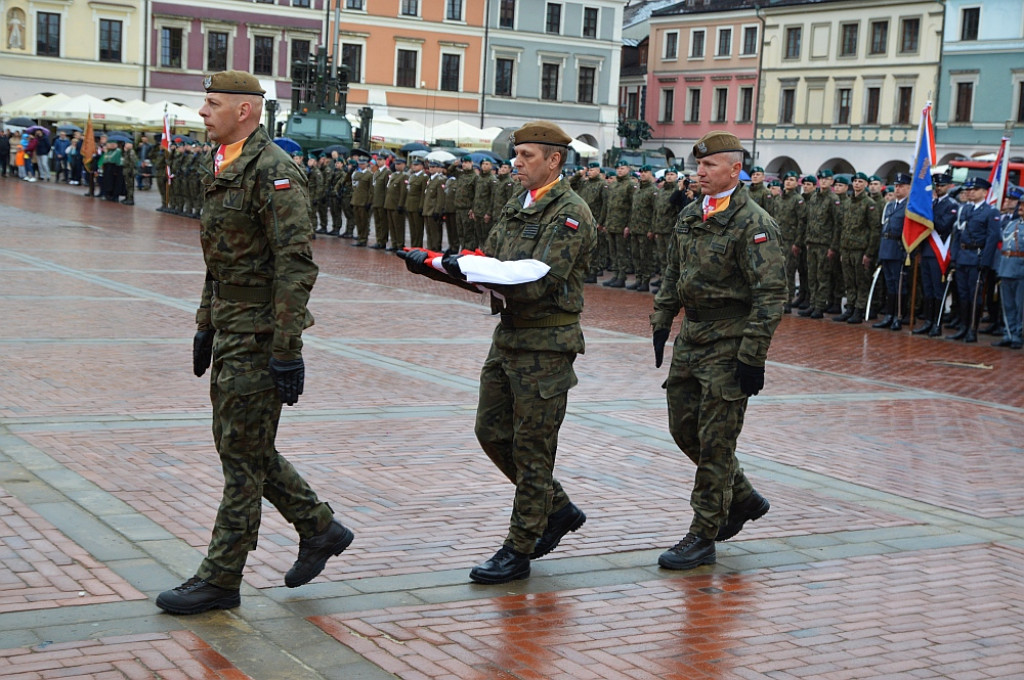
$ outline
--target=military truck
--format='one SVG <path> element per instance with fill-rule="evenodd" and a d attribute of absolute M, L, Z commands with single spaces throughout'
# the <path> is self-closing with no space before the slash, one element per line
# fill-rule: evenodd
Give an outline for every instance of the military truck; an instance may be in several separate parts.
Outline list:
<path fill-rule="evenodd" d="M 644 149 L 612 148 L 606 152 L 604 165 L 613 167 L 621 160 L 627 161 L 634 169 L 644 165 L 650 165 L 654 171 L 668 167 L 669 163 L 665 153 L 658 150 Z"/>
<path fill-rule="evenodd" d="M 346 117 L 348 84 L 348 69 L 344 65 L 338 66 L 336 79 L 331 77 L 331 56 L 321 47 L 315 55 L 310 55 L 307 60 L 296 60 L 292 65 L 292 88 L 291 111 L 284 129 L 284 135 L 299 144 L 305 154 L 338 144 L 351 148 L 354 142 L 352 125 Z"/>

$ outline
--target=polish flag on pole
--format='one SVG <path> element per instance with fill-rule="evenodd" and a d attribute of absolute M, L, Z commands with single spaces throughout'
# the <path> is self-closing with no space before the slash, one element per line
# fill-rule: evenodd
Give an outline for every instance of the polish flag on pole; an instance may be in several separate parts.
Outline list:
<path fill-rule="evenodd" d="M 906 209 L 902 235 L 903 243 L 908 255 L 920 244 L 934 234 L 933 196 L 932 191 L 931 168 L 935 165 L 936 155 L 934 132 L 931 116 L 931 102 L 928 102 L 923 110 L 919 126 L 911 186 Z M 936 251 L 941 262 L 944 257 Z"/>
<path fill-rule="evenodd" d="M 170 139 L 170 127 L 167 106 L 165 103 L 163 119 L 163 135 L 161 141 L 161 148 L 165 151 L 169 151 Z M 168 184 L 172 182 L 172 177 L 169 165 L 165 163 L 165 170 Z"/>
<path fill-rule="evenodd" d="M 991 187 L 988 192 L 986 199 L 986 203 L 993 206 L 997 211 L 1001 211 L 1002 201 L 1006 193 L 1010 137 L 1003 137 L 1000 146 L 997 157 L 989 177 Z"/>

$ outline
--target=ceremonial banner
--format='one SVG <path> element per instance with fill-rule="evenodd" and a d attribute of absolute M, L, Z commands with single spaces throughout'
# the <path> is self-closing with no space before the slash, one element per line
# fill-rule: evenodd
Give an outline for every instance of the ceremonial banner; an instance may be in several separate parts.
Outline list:
<path fill-rule="evenodd" d="M 919 126 L 911 186 L 905 213 L 902 238 L 908 255 L 934 231 L 933 216 L 933 203 L 931 168 L 935 165 L 936 155 L 933 126 L 931 116 L 931 102 L 923 110 Z"/>
<path fill-rule="evenodd" d="M 1000 146 L 997 157 L 989 177 L 989 181 L 991 185 L 986 198 L 986 203 L 993 206 L 997 211 L 1001 211 L 1002 201 L 1005 195 L 1007 184 L 1007 176 L 1009 156 L 1009 137 L 1003 137 Z"/>

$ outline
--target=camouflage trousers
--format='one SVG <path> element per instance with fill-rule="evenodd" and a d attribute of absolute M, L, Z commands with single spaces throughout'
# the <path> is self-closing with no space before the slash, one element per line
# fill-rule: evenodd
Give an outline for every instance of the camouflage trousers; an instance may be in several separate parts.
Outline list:
<path fill-rule="evenodd" d="M 569 498 L 553 475 L 559 428 L 565 416 L 568 390 L 577 383 L 573 367 L 575 353 L 539 351 L 503 351 L 492 345 L 481 372 L 475 433 L 484 451 L 501 472 L 516 486 L 509 531 L 505 543 L 521 553 L 532 553 L 537 540 L 546 528 L 548 515 L 569 504 Z"/>
<path fill-rule="evenodd" d="M 134 200 L 134 195 L 136 178 L 136 174 L 134 171 L 130 172 L 124 172 L 125 192 L 125 200 L 132 203 Z"/>
<path fill-rule="evenodd" d="M 621 233 L 616 233 L 608 232 L 612 268 L 616 271 L 615 279 L 623 281 L 627 278 L 627 270 L 631 269 L 629 249 L 626 236 Z"/>
<path fill-rule="evenodd" d="M 591 264 L 587 275 L 598 276 L 604 271 L 610 257 L 609 252 L 609 235 L 607 231 L 599 230 L 597 236 L 597 241 L 594 253 L 591 258 Z"/>
<path fill-rule="evenodd" d="M 823 311 L 829 306 L 829 289 L 831 281 L 831 268 L 832 264 L 828 257 L 829 246 L 825 245 L 807 243 L 806 248 L 807 274 L 806 284 L 802 278 L 801 287 L 808 295 L 808 301 L 813 309 Z"/>
<path fill-rule="evenodd" d="M 454 245 L 449 239 L 450 247 L 473 250 L 477 248 L 477 231 L 476 220 L 469 217 L 470 211 L 459 209 L 456 213 L 456 240 Z M 451 229 L 449 229 L 449 237 L 451 237 Z"/>
<path fill-rule="evenodd" d="M 655 235 L 654 247 L 655 255 L 655 262 L 658 272 L 664 275 L 668 262 L 668 245 L 671 238 L 671 234 L 663 234 L 659 233 Z"/>
<path fill-rule="evenodd" d="M 167 184 L 166 175 L 156 175 L 156 182 L 161 201 L 161 207 L 167 207 Z"/>
<path fill-rule="evenodd" d="M 316 212 L 317 214 L 319 227 L 325 231 L 329 229 L 328 221 L 329 207 L 327 200 L 321 199 L 316 202 Z"/>
<path fill-rule="evenodd" d="M 326 528 L 333 515 L 327 503 L 322 502 L 294 468 L 275 448 L 275 439 L 282 406 L 267 366 L 271 356 L 273 334 L 250 334 L 217 332 L 214 339 L 211 378 L 211 399 L 213 410 L 213 436 L 223 469 L 224 487 L 207 554 L 196 574 L 218 587 L 235 589 L 239 587 L 248 553 L 256 548 L 263 498 L 272 503 L 287 521 L 294 525 L 302 539 L 315 536 Z"/>
<path fill-rule="evenodd" d="M 790 302 L 794 298 L 796 289 L 796 280 L 800 262 L 800 255 L 797 255 L 792 252 L 792 243 L 788 243 L 785 247 L 785 266 L 788 295 L 786 302 Z M 801 279 L 801 286 L 803 286 L 803 279 Z"/>
<path fill-rule="evenodd" d="M 633 245 L 632 252 L 634 260 L 634 268 L 636 275 L 636 281 L 640 284 L 649 282 L 655 268 L 655 260 L 654 243 L 653 239 L 648 238 L 645 231 L 640 230 L 635 237 L 631 234 L 631 241 Z"/>
<path fill-rule="evenodd" d="M 741 338 L 724 338 L 707 345 L 693 345 L 684 341 L 681 334 L 675 340 L 670 371 L 666 383 L 669 429 L 677 445 L 697 467 L 690 502 L 694 514 L 689 531 L 699 537 L 714 538 L 727 520 L 731 502 L 746 500 L 753 492 L 753 488 L 743 473 L 735 456 L 736 442 L 742 428 L 747 402 L 734 375 Z"/>
<path fill-rule="evenodd" d="M 852 309 L 866 310 L 867 300 L 871 283 L 872 271 L 864 267 L 862 260 L 863 250 L 857 249 L 840 251 L 841 260 L 847 304 Z"/>

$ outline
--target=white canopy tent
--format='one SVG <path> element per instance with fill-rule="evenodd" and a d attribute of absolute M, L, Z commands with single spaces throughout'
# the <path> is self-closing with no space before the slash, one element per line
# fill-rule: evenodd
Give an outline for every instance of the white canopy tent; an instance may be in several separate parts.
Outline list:
<path fill-rule="evenodd" d="M 458 147 L 468 149 L 483 149 L 490 150 L 494 136 L 475 126 L 459 119 L 455 119 L 427 129 L 426 134 L 430 141 L 445 140 L 453 140 Z"/>
<path fill-rule="evenodd" d="M 586 158 L 597 156 L 600 154 L 599 149 L 577 139 L 573 139 L 569 146 L 578 153 L 581 157 Z"/>
<path fill-rule="evenodd" d="M 102 100 L 87 94 L 83 94 L 72 98 L 60 104 L 43 109 L 38 116 L 50 120 L 65 121 L 83 124 L 91 117 L 94 125 L 101 126 L 105 124 L 130 126 L 137 123 L 137 118 L 116 102 Z"/>
<path fill-rule="evenodd" d="M 0 107 L 0 117 L 7 118 L 23 116 L 35 119 L 40 117 L 40 112 L 46 108 L 55 106 L 68 101 L 70 97 L 60 93 L 49 95 L 37 94 L 14 101 Z"/>

